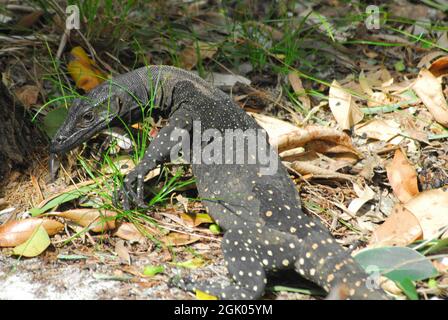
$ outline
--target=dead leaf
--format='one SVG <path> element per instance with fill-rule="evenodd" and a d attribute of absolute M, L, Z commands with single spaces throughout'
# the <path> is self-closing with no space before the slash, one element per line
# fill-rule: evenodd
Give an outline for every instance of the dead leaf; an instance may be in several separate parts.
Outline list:
<path fill-rule="evenodd" d="M 77 46 L 71 50 L 72 60 L 68 63 L 67 69 L 71 76 L 75 81 L 76 86 L 88 92 L 97 86 L 104 81 L 105 77 L 104 73 L 102 72 L 92 59 L 89 58 L 87 54 L 82 47 Z"/>
<path fill-rule="evenodd" d="M 444 76 L 448 74 L 448 56 L 443 56 L 434 61 L 429 68 L 429 71 L 437 78 L 441 76 Z"/>
<path fill-rule="evenodd" d="M 296 128 L 296 130 L 290 132 L 282 135 L 278 137 L 277 141 L 278 145 L 278 152 L 280 153 L 286 150 L 304 146 L 309 143 L 313 141 L 319 140 L 324 141 L 331 142 L 337 145 L 344 146 L 353 153 L 360 155 L 360 154 L 352 145 L 350 137 L 345 133 L 335 129 L 321 126 L 308 126 L 305 128 Z"/>
<path fill-rule="evenodd" d="M 195 227 L 201 224 L 206 223 L 214 223 L 213 219 L 207 214 L 192 214 L 182 213 L 181 216 L 182 220 L 186 223 L 185 224 L 191 227 Z"/>
<path fill-rule="evenodd" d="M 353 181 L 354 177 L 347 174 L 343 174 L 314 165 L 304 161 L 293 161 L 290 165 L 293 170 L 303 175 L 312 175 L 312 178 L 329 179 L 339 179 L 344 180 Z"/>
<path fill-rule="evenodd" d="M 242 84 L 249 85 L 251 84 L 251 80 L 247 79 L 247 78 L 240 75 L 231 74 L 217 73 L 213 72 L 206 75 L 204 79 L 209 82 L 211 82 L 214 86 L 221 87 L 233 87 L 237 82 Z"/>
<path fill-rule="evenodd" d="M 15 90 L 15 93 L 17 97 L 24 107 L 29 107 L 36 104 L 38 97 L 39 93 L 39 89 L 37 86 L 33 85 L 26 85 L 24 86 L 19 88 Z"/>
<path fill-rule="evenodd" d="M 401 143 L 402 139 L 393 139 L 396 137 L 401 134 L 400 125 L 392 119 L 374 119 L 355 126 L 354 131 L 356 135 L 365 137 L 366 138 L 378 140 L 392 143 L 391 141 L 393 140 L 393 144 Z"/>
<path fill-rule="evenodd" d="M 188 46 L 179 53 L 180 65 L 185 69 L 190 70 L 195 67 L 199 60 L 200 59 L 210 59 L 216 54 L 218 50 L 217 46 L 211 43 L 201 42 L 203 41 L 198 41 L 197 43 L 190 46 Z"/>
<path fill-rule="evenodd" d="M 143 242 L 145 239 L 144 235 L 143 235 L 133 223 L 126 222 L 121 224 L 120 225 L 114 233 L 114 236 L 117 236 L 125 240 L 127 240 L 133 242 Z"/>
<path fill-rule="evenodd" d="M 386 166 L 387 174 L 388 179 L 395 194 L 399 200 L 403 203 L 405 203 L 413 197 L 419 192 L 418 189 L 417 174 L 415 168 L 408 161 L 406 157 L 400 149 L 396 149 L 394 157 L 390 164 Z"/>
<path fill-rule="evenodd" d="M 355 193 L 357 194 L 358 198 L 352 200 L 348 207 L 348 209 L 354 216 L 362 206 L 367 202 L 373 199 L 375 195 L 375 192 L 367 185 L 363 188 L 358 185 L 358 184 L 354 183 L 353 185 Z"/>
<path fill-rule="evenodd" d="M 44 11 L 40 10 L 36 10 L 38 11 L 34 11 L 24 16 L 18 21 L 16 25 L 23 28 L 29 28 L 33 26 L 40 18 L 44 13 Z"/>
<path fill-rule="evenodd" d="M 92 209 L 76 209 L 70 210 L 63 212 L 51 212 L 47 214 L 50 215 L 61 217 L 68 219 L 84 227 L 88 227 L 90 231 L 97 232 L 103 232 L 108 230 L 112 230 L 116 228 L 115 220 L 117 213 L 112 211 L 106 210 Z"/>
<path fill-rule="evenodd" d="M 329 105 L 332 112 L 335 118 L 341 129 L 345 130 L 349 130 L 353 126 L 358 123 L 363 119 L 364 115 L 362 112 L 353 100 L 352 95 L 342 88 L 338 82 L 334 80 L 331 85 L 329 93 Z"/>
<path fill-rule="evenodd" d="M 116 242 L 114 251 L 116 252 L 122 263 L 130 265 L 131 263 L 131 257 L 127 248 L 125 247 L 124 242 L 123 240 L 120 240 Z"/>
<path fill-rule="evenodd" d="M 187 234 L 175 232 L 170 232 L 169 234 L 165 236 L 160 239 L 163 243 L 169 246 L 181 246 L 190 244 L 195 242 L 199 240 L 201 238 L 193 236 Z"/>
<path fill-rule="evenodd" d="M 437 236 L 441 228 L 448 226 L 448 187 L 444 187 L 437 189 L 429 190 L 422 192 L 404 204 L 404 207 L 414 214 L 418 220 L 423 230 L 423 237 L 426 241 Z"/>
<path fill-rule="evenodd" d="M 280 137 L 285 134 L 298 130 L 298 127 L 290 123 L 276 118 L 261 114 L 249 112 L 247 113 L 252 116 L 257 122 L 266 132 L 269 138 L 269 141 L 272 146 L 276 146 Z"/>
<path fill-rule="evenodd" d="M 306 93 L 301 80 L 299 76 L 296 72 L 292 72 L 288 74 L 288 79 L 292 87 L 300 102 L 302 103 L 305 110 L 310 110 L 311 108 L 311 103 L 310 99 Z"/>
<path fill-rule="evenodd" d="M 423 68 L 420 72 L 416 81 L 413 86 L 414 90 L 419 97 L 432 115 L 436 121 L 445 127 L 448 127 L 448 105 L 443 93 L 441 82 L 429 71 Z"/>
<path fill-rule="evenodd" d="M 38 226 L 42 225 L 46 231 L 50 236 L 56 234 L 64 229 L 64 225 L 57 221 L 51 219 L 41 218 L 29 218 L 29 219 L 10 221 L 0 226 L 0 247 L 14 247 L 19 245 L 23 243 L 29 239 Z"/>
<path fill-rule="evenodd" d="M 381 225 L 372 233 L 372 237 L 369 243 L 369 246 L 377 247 L 390 246 L 406 246 L 422 238 L 423 232 L 418 220 L 412 213 L 405 208 L 402 204 L 398 203 L 393 209 L 391 214 L 382 225 Z"/>

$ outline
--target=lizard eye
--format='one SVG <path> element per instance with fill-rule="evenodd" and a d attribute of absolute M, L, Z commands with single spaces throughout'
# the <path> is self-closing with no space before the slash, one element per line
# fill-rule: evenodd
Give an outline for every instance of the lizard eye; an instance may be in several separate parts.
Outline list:
<path fill-rule="evenodd" d="M 90 111 L 83 114 L 82 118 L 84 122 L 89 123 L 93 121 L 94 120 L 94 116 L 93 112 Z"/>

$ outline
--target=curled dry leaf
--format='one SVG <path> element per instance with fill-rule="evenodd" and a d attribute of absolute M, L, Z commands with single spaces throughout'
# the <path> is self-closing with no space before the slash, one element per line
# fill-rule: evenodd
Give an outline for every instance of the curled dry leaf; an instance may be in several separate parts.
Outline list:
<path fill-rule="evenodd" d="M 362 112 L 353 100 L 352 96 L 346 89 L 342 88 L 340 84 L 335 80 L 334 80 L 331 85 L 329 93 L 329 105 L 332 112 L 335 118 L 341 129 L 345 130 L 349 130 L 353 126 L 358 123 L 363 119 L 364 115 Z"/>
<path fill-rule="evenodd" d="M 448 187 L 442 187 L 444 188 L 435 189 L 422 192 L 404 204 L 404 207 L 415 215 L 419 222 L 423 230 L 423 237 L 425 240 L 435 238 L 439 233 L 441 228 L 448 226 Z"/>
<path fill-rule="evenodd" d="M 96 232 L 102 232 L 115 229 L 116 225 L 115 220 L 117 213 L 112 211 L 107 210 L 89 209 L 75 209 L 62 212 L 52 212 L 47 214 L 51 215 L 61 217 L 68 219 L 84 227 L 89 227 L 89 230 Z"/>
<path fill-rule="evenodd" d="M 398 203 L 393 209 L 391 214 L 382 225 L 381 225 L 372 233 L 372 237 L 368 245 L 372 247 L 395 246 L 406 246 L 422 238 L 423 232 L 422 228 L 416 216 L 406 209 L 403 205 Z"/>
<path fill-rule="evenodd" d="M 257 122 L 267 133 L 269 137 L 269 141 L 271 145 L 276 146 L 278 143 L 279 138 L 283 135 L 299 130 L 299 128 L 292 124 L 288 122 L 272 117 L 261 114 L 249 112 L 247 113 L 252 116 Z"/>
<path fill-rule="evenodd" d="M 347 174 L 340 173 L 314 165 L 304 161 L 295 161 L 290 164 L 290 166 L 292 169 L 302 175 L 312 175 L 313 178 L 330 179 L 338 179 L 351 181 L 355 178 Z"/>
<path fill-rule="evenodd" d="M 402 203 L 406 203 L 408 201 L 418 193 L 418 189 L 417 174 L 415 168 L 408 161 L 406 157 L 400 149 L 396 149 L 394 157 L 390 164 L 386 166 L 387 174 L 388 179 L 394 192 L 397 197 Z"/>
<path fill-rule="evenodd" d="M 436 77 L 444 76 L 448 75 L 448 56 L 443 56 L 434 61 L 429 68 L 429 71 Z"/>
<path fill-rule="evenodd" d="M 12 221 L 6 223 L 0 226 L 0 247 L 14 247 L 19 245 L 23 243 L 28 240 L 36 229 L 38 227 L 42 225 L 43 227 L 50 236 L 55 234 L 63 230 L 64 225 L 57 221 L 51 219 L 43 218 L 30 218 L 28 219 Z"/>
<path fill-rule="evenodd" d="M 442 86 L 439 80 L 429 71 L 423 68 L 420 72 L 417 79 L 413 85 L 413 89 L 432 115 L 436 121 L 445 127 L 448 127 L 448 105 L 443 93 Z"/>
<path fill-rule="evenodd" d="M 281 135 L 278 139 L 278 152 L 282 152 L 294 148 L 301 147 L 305 146 L 309 142 L 317 140 L 321 140 L 329 142 L 345 147 L 353 153 L 359 155 L 359 153 L 352 145 L 350 137 L 346 134 L 340 131 L 334 129 L 321 126 L 308 126 L 305 128 L 297 129 L 291 132 Z"/>

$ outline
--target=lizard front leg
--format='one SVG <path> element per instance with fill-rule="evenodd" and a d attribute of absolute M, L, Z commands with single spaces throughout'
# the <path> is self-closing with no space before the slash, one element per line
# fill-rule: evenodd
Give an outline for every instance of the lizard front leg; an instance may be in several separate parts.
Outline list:
<path fill-rule="evenodd" d="M 131 204 L 133 203 L 140 207 L 145 207 L 143 189 L 145 175 L 151 170 L 153 170 L 156 166 L 165 162 L 169 159 L 172 148 L 180 142 L 176 139 L 173 139 L 172 133 L 176 130 L 185 130 L 190 132 L 192 127 L 191 113 L 187 110 L 183 109 L 179 109 L 171 115 L 168 125 L 161 129 L 160 131 L 148 147 L 143 158 L 135 168 L 125 177 L 123 185 L 120 191 L 119 196 L 122 202 L 123 209 L 128 210 L 131 208 Z"/>

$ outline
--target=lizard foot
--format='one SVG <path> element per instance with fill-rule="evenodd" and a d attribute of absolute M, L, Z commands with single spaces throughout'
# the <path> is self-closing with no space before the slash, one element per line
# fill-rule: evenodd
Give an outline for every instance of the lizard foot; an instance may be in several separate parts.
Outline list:
<path fill-rule="evenodd" d="M 144 200 L 144 181 L 143 174 L 140 174 L 136 169 L 127 175 L 125 179 L 121 189 L 119 192 L 118 198 L 121 199 L 122 206 L 124 210 L 130 210 L 133 204 L 140 208 L 148 208 L 148 207 Z M 136 184 L 136 191 L 134 191 L 134 187 Z"/>

